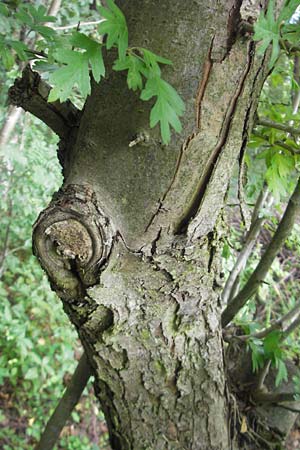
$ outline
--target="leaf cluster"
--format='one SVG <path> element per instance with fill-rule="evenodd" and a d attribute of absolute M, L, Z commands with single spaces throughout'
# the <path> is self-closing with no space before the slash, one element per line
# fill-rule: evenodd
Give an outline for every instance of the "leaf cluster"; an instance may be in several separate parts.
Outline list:
<path fill-rule="evenodd" d="M 255 32 L 253 38 L 256 41 L 261 41 L 259 48 L 259 53 L 263 55 L 271 43 L 272 45 L 272 51 L 269 64 L 271 68 L 273 67 L 280 54 L 280 50 L 281 44 L 284 48 L 284 42 L 289 42 L 292 46 L 298 44 L 300 35 L 299 28 L 296 24 L 292 24 L 289 22 L 299 5 L 299 0 L 286 0 L 284 5 L 278 17 L 276 17 L 274 5 L 274 0 L 269 0 L 268 7 L 266 13 L 262 12 L 254 26 Z"/>
<path fill-rule="evenodd" d="M 55 22 L 55 18 L 47 15 L 44 6 L 35 7 L 30 4 L 20 4 L 16 11 L 12 12 L 4 4 L 0 10 L 0 17 L 8 19 L 13 23 L 18 23 L 30 33 L 34 33 L 38 40 L 34 49 L 29 49 L 26 43 L 16 39 L 12 40 L 0 34 L 0 58 L 7 69 L 13 66 L 16 54 L 19 59 L 23 61 L 34 58 L 35 62 L 34 68 L 42 72 L 49 72 L 49 82 L 53 86 L 48 101 L 64 101 L 71 96 L 75 87 L 84 99 L 91 93 L 91 75 L 97 83 L 105 76 L 105 68 L 102 54 L 103 48 L 110 50 L 116 48 L 118 52 L 118 56 L 112 68 L 117 71 L 126 71 L 128 88 L 135 91 L 141 90 L 140 98 L 144 101 L 155 100 L 150 115 L 150 128 L 159 124 L 163 143 L 168 144 L 171 138 L 171 126 L 176 132 L 181 132 L 181 123 L 179 117 L 184 113 L 184 103 L 174 88 L 166 81 L 162 77 L 160 65 L 172 65 L 171 61 L 141 47 L 128 48 L 128 29 L 126 19 L 123 13 L 112 0 L 106 0 L 107 7 L 101 6 L 97 9 L 103 19 L 99 25 L 98 34 L 95 38 L 78 31 L 67 34 L 59 35 L 57 31 L 48 26 L 49 22 Z"/>
<path fill-rule="evenodd" d="M 266 362 L 271 361 L 272 365 L 277 369 L 277 372 L 275 382 L 275 387 L 279 386 L 282 382 L 288 380 L 288 374 L 285 362 L 286 355 L 283 349 L 282 344 L 282 334 L 279 330 L 274 330 L 267 335 L 264 339 L 259 339 L 251 337 L 248 339 L 247 344 L 248 348 L 251 350 L 252 366 L 254 372 L 257 372 L 265 367 Z"/>

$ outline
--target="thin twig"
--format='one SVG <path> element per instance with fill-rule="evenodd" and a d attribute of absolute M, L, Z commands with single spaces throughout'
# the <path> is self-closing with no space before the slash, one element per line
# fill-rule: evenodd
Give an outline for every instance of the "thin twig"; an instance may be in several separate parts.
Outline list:
<path fill-rule="evenodd" d="M 277 146 L 289 151 L 290 153 L 295 154 L 300 154 L 300 148 L 298 147 L 292 147 L 292 146 L 287 144 L 283 141 L 279 140 L 274 142 L 271 144 L 270 143 L 268 137 L 254 130 L 253 129 L 252 134 L 255 136 L 259 137 L 267 142 L 269 147 L 272 147 Z"/>
<path fill-rule="evenodd" d="M 256 268 L 245 285 L 235 298 L 227 305 L 222 315 L 222 326 L 225 327 L 234 317 L 238 312 L 246 303 L 251 296 L 256 293 L 258 289 L 265 277 L 279 250 L 291 232 L 294 225 L 295 219 L 300 213 L 300 183 L 298 178 L 296 187 L 289 201 L 285 212 L 271 241 Z"/>
<path fill-rule="evenodd" d="M 91 369 L 85 353 L 84 353 L 81 358 L 69 384 L 65 391 L 56 408 L 49 420 L 39 442 L 35 448 L 35 450 L 52 450 L 66 422 L 69 418 L 73 409 L 78 402 L 81 395 L 91 375 Z"/>
<path fill-rule="evenodd" d="M 290 335 L 300 324 L 300 314 L 290 325 L 284 332 L 283 337 L 284 339 Z"/>
<path fill-rule="evenodd" d="M 278 123 L 265 118 L 261 119 L 258 119 L 258 122 L 257 120 L 256 125 L 264 126 L 265 127 L 277 129 L 283 131 L 292 135 L 299 136 L 300 134 L 300 130 L 299 128 L 295 128 L 292 126 L 291 125 Z"/>
<path fill-rule="evenodd" d="M 263 389 L 264 383 L 267 376 L 268 375 L 271 364 L 271 360 L 268 360 L 265 364 L 265 365 L 261 371 L 259 375 L 258 381 L 257 384 L 257 390 L 260 391 Z"/>
<path fill-rule="evenodd" d="M 222 293 L 222 300 L 225 304 L 233 297 L 232 293 L 237 279 L 244 268 L 249 257 L 255 244 L 260 231 L 265 219 L 264 217 L 258 217 L 260 209 L 262 208 L 268 196 L 268 189 L 265 184 L 257 199 L 255 207 L 252 216 L 250 229 L 247 234 L 244 245 L 242 249 L 226 282 L 224 289 Z"/>
<path fill-rule="evenodd" d="M 245 341 L 249 339 L 249 338 L 253 338 L 262 339 L 275 330 L 280 330 L 284 332 L 285 334 L 288 329 L 288 327 L 285 332 L 284 329 L 283 325 L 294 317 L 300 313 L 300 301 L 296 303 L 296 304 L 290 311 L 283 316 L 273 322 L 270 326 L 259 331 L 258 332 L 246 335 L 236 335 L 226 336 L 226 340 L 229 340 L 233 338 L 237 338 L 238 340 Z"/>
<path fill-rule="evenodd" d="M 105 21 L 105 19 L 100 19 L 100 20 L 85 22 L 80 22 L 80 28 L 88 26 L 92 26 L 97 25 Z M 76 24 L 72 24 L 65 26 L 63 26 L 51 27 L 55 30 L 66 30 L 70 29 L 77 28 L 78 24 L 77 22 Z"/>

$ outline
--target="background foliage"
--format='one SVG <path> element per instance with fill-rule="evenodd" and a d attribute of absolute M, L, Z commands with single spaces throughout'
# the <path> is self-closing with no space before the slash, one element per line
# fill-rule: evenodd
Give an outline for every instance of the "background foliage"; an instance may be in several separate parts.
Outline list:
<path fill-rule="evenodd" d="M 51 412 L 62 395 L 63 390 L 75 368 L 82 350 L 75 331 L 71 326 L 56 295 L 51 291 L 48 281 L 32 253 L 31 244 L 32 225 L 40 212 L 47 206 L 53 193 L 61 185 L 62 177 L 56 154 L 58 139 L 46 126 L 29 114 L 22 115 L 9 141 L 0 151 L 0 214 L 1 218 L 0 237 L 0 424 L 0 447 L 6 450 L 28 450 L 33 448 Z M 107 448 L 107 431 L 103 416 L 92 394 L 92 384 L 90 383 L 72 415 L 72 419 L 65 428 L 57 448 L 74 450 Z M 79 20 L 93 21 L 95 14 L 90 1 L 80 0 L 75 2 L 63 2 L 57 18 L 57 26 L 76 25 Z M 0 65 L 0 80 L 2 88 L 0 94 L 0 130 L 8 113 L 6 102 L 8 88 L 19 74 L 22 61 L 8 56 L 5 65 Z M 19 24 L 0 15 L 0 29 L 7 36 L 18 39 L 20 31 Z M 82 99 L 77 91 L 73 93 L 73 100 L 82 105 Z M 26 38 L 28 43 L 34 37 L 30 34 Z M 41 6 L 44 2 L 34 2 L 36 7 Z"/>

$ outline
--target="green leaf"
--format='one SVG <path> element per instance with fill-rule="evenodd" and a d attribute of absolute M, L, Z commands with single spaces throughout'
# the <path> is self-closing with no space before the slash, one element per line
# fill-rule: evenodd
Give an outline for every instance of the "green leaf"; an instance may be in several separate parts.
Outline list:
<path fill-rule="evenodd" d="M 46 40 L 54 38 L 55 35 L 56 37 L 56 31 L 53 29 L 49 27 L 41 25 L 33 25 L 31 28 L 45 38 Z"/>
<path fill-rule="evenodd" d="M 280 177 L 284 179 L 290 176 L 292 171 L 295 167 L 295 161 L 293 156 L 280 153 L 276 153 L 272 159 L 272 165 L 277 168 Z"/>
<path fill-rule="evenodd" d="M 1 3 L 0 4 L 0 14 L 6 17 L 10 16 L 9 15 L 9 10 L 5 4 Z"/>
<path fill-rule="evenodd" d="M 272 45 L 272 52 L 269 64 L 272 68 L 274 64 L 279 55 L 280 51 L 279 41 L 280 39 L 280 21 L 275 21 L 274 6 L 274 0 L 270 0 L 266 14 L 262 12 L 254 26 L 254 31 L 253 40 L 257 41 L 261 41 L 258 51 L 259 54 L 263 54 L 271 43 Z"/>
<path fill-rule="evenodd" d="M 34 24 L 34 22 L 31 16 L 26 12 L 24 8 L 20 8 L 20 10 L 13 16 L 23 25 L 27 25 L 28 27 L 32 27 Z"/>
<path fill-rule="evenodd" d="M 180 132 L 182 127 L 179 118 L 183 114 L 185 107 L 182 100 L 174 88 L 170 84 L 163 80 L 158 76 L 153 76 L 147 80 L 144 90 L 143 88 L 140 98 L 145 101 L 147 101 L 153 97 L 156 97 L 157 99 L 151 111 L 150 118 L 150 126 L 153 127 L 158 123 L 160 123 L 161 134 L 163 142 L 167 145 L 170 141 L 170 125 L 177 131 Z"/>
<path fill-rule="evenodd" d="M 106 46 L 108 50 L 116 44 L 118 48 L 119 58 L 122 59 L 125 57 L 128 46 L 128 30 L 125 16 L 119 8 L 115 4 L 113 0 L 106 0 L 107 6 L 108 4 L 108 9 L 101 6 L 98 8 L 101 15 L 106 20 L 99 24 L 98 30 L 100 34 L 106 34 L 107 36 Z"/>
<path fill-rule="evenodd" d="M 288 41 L 292 44 L 296 46 L 299 44 L 300 36 L 300 29 L 299 24 L 288 24 L 283 27 L 282 32 L 281 30 L 283 40 L 287 40 Z"/>
<path fill-rule="evenodd" d="M 30 368 L 25 374 L 24 379 L 27 380 L 32 380 L 37 379 L 39 375 L 36 367 L 32 367 L 34 368 Z"/>
<path fill-rule="evenodd" d="M 223 246 L 222 253 L 222 257 L 226 259 L 229 259 L 231 255 L 231 252 L 230 247 L 226 241 Z"/>
<path fill-rule="evenodd" d="M 147 76 L 148 73 L 147 68 L 143 60 L 142 60 L 137 56 L 133 54 L 125 55 L 125 58 L 116 60 L 113 67 L 114 70 L 117 71 L 127 70 L 128 72 L 127 77 L 127 81 L 128 87 L 134 91 L 138 89 L 143 89 L 143 80 L 142 75 Z"/>
<path fill-rule="evenodd" d="M 276 367 L 278 370 L 275 381 L 275 386 L 278 387 L 282 382 L 283 381 L 288 381 L 288 374 L 287 369 L 285 363 L 282 359 L 276 358 Z"/>
<path fill-rule="evenodd" d="M 49 95 L 49 101 L 54 101 L 58 99 L 65 101 L 69 96 L 74 86 L 77 86 L 82 96 L 85 98 L 89 95 L 91 90 L 89 72 L 89 67 L 91 67 L 92 73 L 96 83 L 105 75 L 105 70 L 102 53 L 102 45 L 81 33 L 75 32 L 71 37 L 70 42 L 73 46 L 84 50 L 84 52 L 74 51 L 67 49 L 59 49 L 54 54 L 56 60 L 64 65 L 50 75 L 49 80 L 54 86 Z"/>
<path fill-rule="evenodd" d="M 26 5 L 28 12 L 29 12 L 33 18 L 36 24 L 40 24 L 50 22 L 54 22 L 56 21 L 56 17 L 52 16 L 48 16 L 46 13 L 47 10 L 45 6 L 41 5 L 37 8 L 30 4 Z"/>
<path fill-rule="evenodd" d="M 5 69 L 8 70 L 9 70 L 13 67 L 15 60 L 13 55 L 12 54 L 10 49 L 9 49 L 4 41 L 0 42 L 0 59 L 1 59 Z"/>
<path fill-rule="evenodd" d="M 91 66 L 93 76 L 96 82 L 99 82 L 101 78 L 105 76 L 105 68 L 102 53 L 102 44 L 98 43 L 84 34 L 78 32 L 74 32 L 71 39 L 71 44 L 76 47 L 86 50 L 85 54 L 89 61 Z"/>
<path fill-rule="evenodd" d="M 270 190 L 273 194 L 275 198 L 275 202 L 277 203 L 281 200 L 279 199 L 286 194 L 286 190 L 278 173 L 277 168 L 271 165 L 267 170 L 265 176 L 268 186 Z"/>
<path fill-rule="evenodd" d="M 171 61 L 156 54 L 148 50 L 143 48 L 139 48 L 139 50 L 143 55 L 146 66 L 148 67 L 150 71 L 153 75 L 160 76 L 161 72 L 159 65 L 159 63 L 164 64 L 171 65 L 172 63 Z"/>
<path fill-rule="evenodd" d="M 259 340 L 254 338 L 250 338 L 248 341 L 248 347 L 250 348 L 251 352 L 252 366 L 253 372 L 257 372 L 259 369 L 263 367 L 264 363 L 264 352 L 262 344 L 263 343 Z"/>
<path fill-rule="evenodd" d="M 28 48 L 23 42 L 19 41 L 17 41 L 9 40 L 8 43 L 15 51 L 17 54 L 19 58 L 19 59 L 24 61 L 28 60 L 28 54 L 25 52 L 29 49 Z"/>
<path fill-rule="evenodd" d="M 50 75 L 49 79 L 50 83 L 54 85 L 53 89 L 50 92 L 48 100 L 50 102 L 60 99 L 61 101 L 65 101 L 70 95 L 73 87 L 77 86 L 84 99 L 89 95 L 91 90 L 89 72 L 89 61 L 86 53 L 82 53 L 69 50 L 59 49 L 55 54 L 58 61 L 65 64 L 65 65 Z"/>
<path fill-rule="evenodd" d="M 280 348 L 280 345 L 282 334 L 279 330 L 274 330 L 265 337 L 263 342 L 265 355 L 267 359 L 271 359 L 274 363 L 275 361 L 275 357 L 278 357 L 282 352 Z"/>
<path fill-rule="evenodd" d="M 299 0 L 289 0 L 291 1 L 286 1 L 285 4 L 280 13 L 278 21 L 280 22 L 283 21 L 291 19 L 292 15 L 294 14 L 296 10 L 299 5 Z"/>

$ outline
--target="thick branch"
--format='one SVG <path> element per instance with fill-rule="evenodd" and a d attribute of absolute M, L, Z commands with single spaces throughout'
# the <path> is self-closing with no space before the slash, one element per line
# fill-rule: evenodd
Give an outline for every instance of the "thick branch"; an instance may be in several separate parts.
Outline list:
<path fill-rule="evenodd" d="M 69 101 L 61 103 L 57 101 L 50 103 L 47 102 L 48 97 L 51 87 L 43 81 L 37 72 L 33 72 L 28 65 L 24 70 L 21 78 L 17 79 L 9 91 L 9 96 L 11 103 L 17 106 L 21 106 L 26 111 L 31 113 L 41 120 L 53 130 L 61 139 L 68 135 L 71 128 L 78 125 L 80 116 L 79 110 Z"/>
<path fill-rule="evenodd" d="M 70 383 L 55 410 L 49 420 L 39 442 L 35 448 L 35 450 L 51 450 L 54 446 L 67 420 L 68 420 L 73 409 L 78 402 L 81 395 L 91 375 L 91 370 L 85 353 L 84 352 L 73 375 Z"/>
<path fill-rule="evenodd" d="M 222 315 L 222 327 L 226 326 L 234 317 L 241 308 L 245 305 L 247 301 L 258 289 L 261 283 L 264 279 L 271 265 L 279 250 L 292 230 L 296 216 L 300 213 L 300 184 L 298 180 L 293 194 L 289 201 L 288 205 L 280 223 L 269 245 L 259 263 L 244 287 L 234 299 L 227 306 Z"/>

